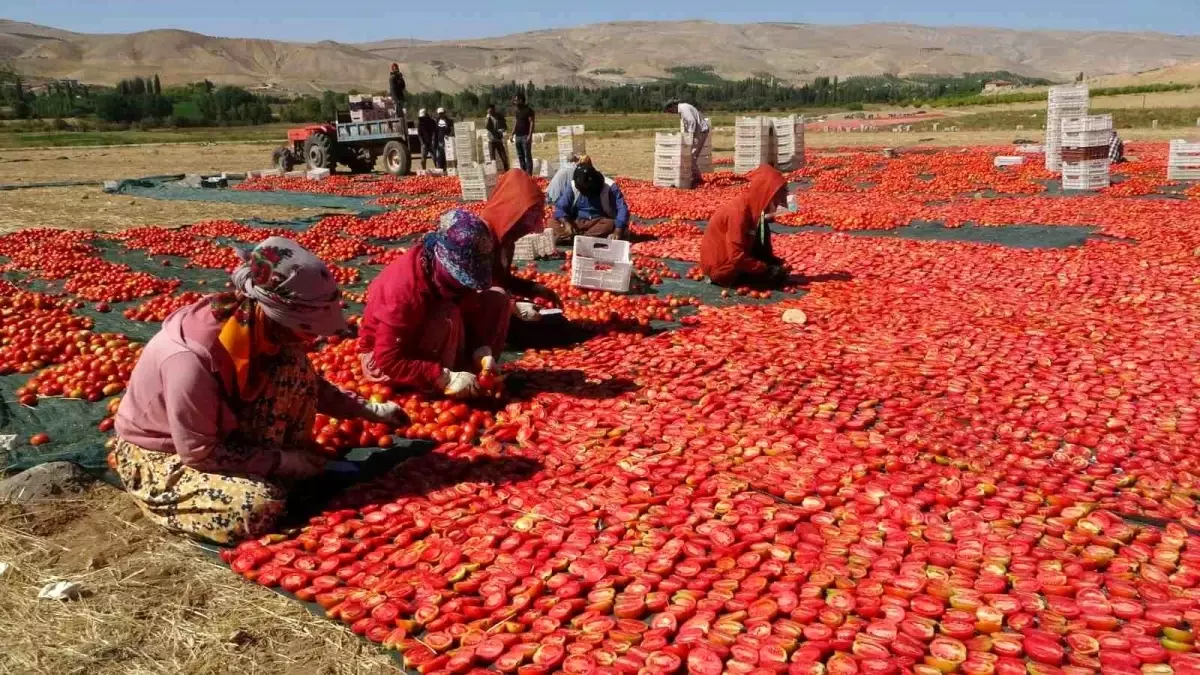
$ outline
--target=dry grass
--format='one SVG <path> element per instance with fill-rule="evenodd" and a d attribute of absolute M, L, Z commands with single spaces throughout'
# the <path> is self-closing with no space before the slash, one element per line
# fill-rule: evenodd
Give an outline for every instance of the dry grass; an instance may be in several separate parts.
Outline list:
<path fill-rule="evenodd" d="M 90 230 L 115 230 L 148 225 L 178 226 L 205 220 L 258 218 L 283 220 L 339 211 L 335 209 L 322 209 L 213 202 L 167 201 L 104 193 L 98 187 L 67 187 L 63 188 L 33 188 L 0 192 L 0 232 L 36 227 Z"/>
<path fill-rule="evenodd" d="M 143 521 L 137 508 L 122 493 L 102 485 L 78 500 L 52 502 L 24 507 L 0 505 L 0 559 L 14 566 L 0 581 L 0 673 L 39 675 L 134 673 L 139 674 L 276 673 L 349 675 L 398 672 L 392 659 L 333 622 L 316 619 L 296 603 L 240 579 L 187 542 L 166 536 Z M 81 582 L 86 596 L 70 603 L 39 600 L 35 597 L 42 584 L 61 579 Z"/>

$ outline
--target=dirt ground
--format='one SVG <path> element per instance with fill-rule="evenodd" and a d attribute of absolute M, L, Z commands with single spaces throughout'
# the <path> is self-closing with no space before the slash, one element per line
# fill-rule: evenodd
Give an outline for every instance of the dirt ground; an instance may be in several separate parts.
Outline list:
<path fill-rule="evenodd" d="M 358 675 L 398 672 L 392 659 L 335 623 L 314 618 L 298 604 L 245 581 L 221 567 L 191 543 L 163 535 L 144 521 L 138 509 L 121 492 L 101 484 L 79 499 L 26 506 L 0 505 L 0 560 L 13 566 L 0 580 L 0 673 L 25 675 L 108 674 L 207 674 L 244 673 Z M 39 588 L 55 579 L 81 582 L 85 596 L 71 603 L 36 599 Z"/>

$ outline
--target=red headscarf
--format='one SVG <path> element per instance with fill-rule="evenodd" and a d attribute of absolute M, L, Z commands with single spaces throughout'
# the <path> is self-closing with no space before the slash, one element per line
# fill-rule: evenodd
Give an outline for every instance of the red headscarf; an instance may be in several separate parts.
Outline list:
<path fill-rule="evenodd" d="M 545 200 L 544 194 L 532 177 L 522 171 L 512 170 L 506 172 L 500 177 L 495 190 L 480 214 L 502 246 L 512 246 L 515 241 L 529 232 L 515 232 L 513 228 L 531 208 L 543 204 Z"/>
<path fill-rule="evenodd" d="M 719 207 L 710 218 L 701 243 L 701 267 L 714 283 L 728 285 L 734 283 L 740 273 L 751 275 L 765 274 L 767 267 L 766 263 L 751 256 L 754 232 L 760 219 L 773 199 L 787 184 L 783 174 L 773 167 L 764 164 L 749 173 L 750 184 L 739 197 Z"/>

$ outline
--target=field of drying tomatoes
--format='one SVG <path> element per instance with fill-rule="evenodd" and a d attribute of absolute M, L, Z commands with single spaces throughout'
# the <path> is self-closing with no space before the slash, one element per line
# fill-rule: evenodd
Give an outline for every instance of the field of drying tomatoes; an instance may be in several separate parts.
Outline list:
<path fill-rule="evenodd" d="M 1088 195 L 1059 195 L 1038 162 L 1002 171 L 990 164 L 1000 147 L 915 151 L 887 161 L 872 151 L 811 153 L 808 166 L 792 175 L 801 208 L 780 223 L 831 225 L 834 231 L 784 233 L 773 240 L 805 294 L 771 294 L 772 304 L 716 306 L 692 296 L 658 293 L 666 283 L 699 283 L 673 271 L 663 260 L 698 261 L 699 221 L 745 185 L 733 174 L 717 174 L 689 193 L 621 180 L 635 216 L 640 293 L 622 297 L 571 289 L 559 269 L 523 270 L 561 291 L 569 318 L 588 324 L 592 337 L 575 347 L 527 351 L 503 368 L 521 390 L 467 406 L 364 384 L 350 338 L 318 346 L 311 359 L 333 382 L 367 396 L 401 401 L 414 421 L 403 430 L 321 418 L 313 434 L 332 452 L 406 438 L 435 440 L 437 448 L 345 493 L 303 526 L 222 552 L 236 574 L 312 603 L 421 673 L 1001 673 L 1200 673 L 1195 631 L 1200 629 L 1200 416 L 1200 193 L 1165 180 L 1165 146 L 1135 144 L 1114 188 Z M 127 232 L 115 243 L 172 265 L 151 275 L 105 257 L 99 241 L 44 230 L 0 236 L 11 283 L 2 288 L 0 369 L 30 379 L 18 394 L 25 405 L 62 395 L 100 400 L 121 387 L 140 346 L 118 335 L 99 335 L 81 310 L 121 311 L 133 321 L 156 321 L 199 290 L 170 276 L 171 267 L 221 273 L 231 264 L 217 240 L 257 241 L 269 231 L 216 221 L 162 236 Z M 300 235 L 306 247 L 367 277 L 452 202 L 452 185 L 334 177 L 318 186 L 323 192 L 383 197 L 394 210 L 369 218 L 333 217 Z M 916 219 L 957 226 L 1088 226 L 1105 235 L 1071 248 L 1034 250 L 954 242 L 849 236 L 845 230 L 899 229 Z M 258 181 L 245 189 L 308 189 L 308 185 Z M 802 309 L 806 323 L 782 322 L 787 309 Z M 65 279 L 55 293 L 22 287 Z M 106 284 L 73 273 L 84 266 Z"/>

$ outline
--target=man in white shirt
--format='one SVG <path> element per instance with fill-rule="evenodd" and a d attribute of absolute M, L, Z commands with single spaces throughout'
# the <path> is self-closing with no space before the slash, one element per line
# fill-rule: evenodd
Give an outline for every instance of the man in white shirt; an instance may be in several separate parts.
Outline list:
<path fill-rule="evenodd" d="M 699 166 L 699 158 L 710 131 L 710 125 L 696 106 L 673 99 L 664 106 L 667 112 L 680 114 L 681 124 L 683 133 L 691 134 L 693 138 L 692 155 L 692 171 L 694 182 L 698 183 L 701 177 Z"/>
<path fill-rule="evenodd" d="M 547 203 L 552 204 L 556 204 L 559 198 L 566 192 L 571 190 L 572 179 L 580 159 L 573 154 L 562 163 L 550 182 L 546 191 Z"/>

